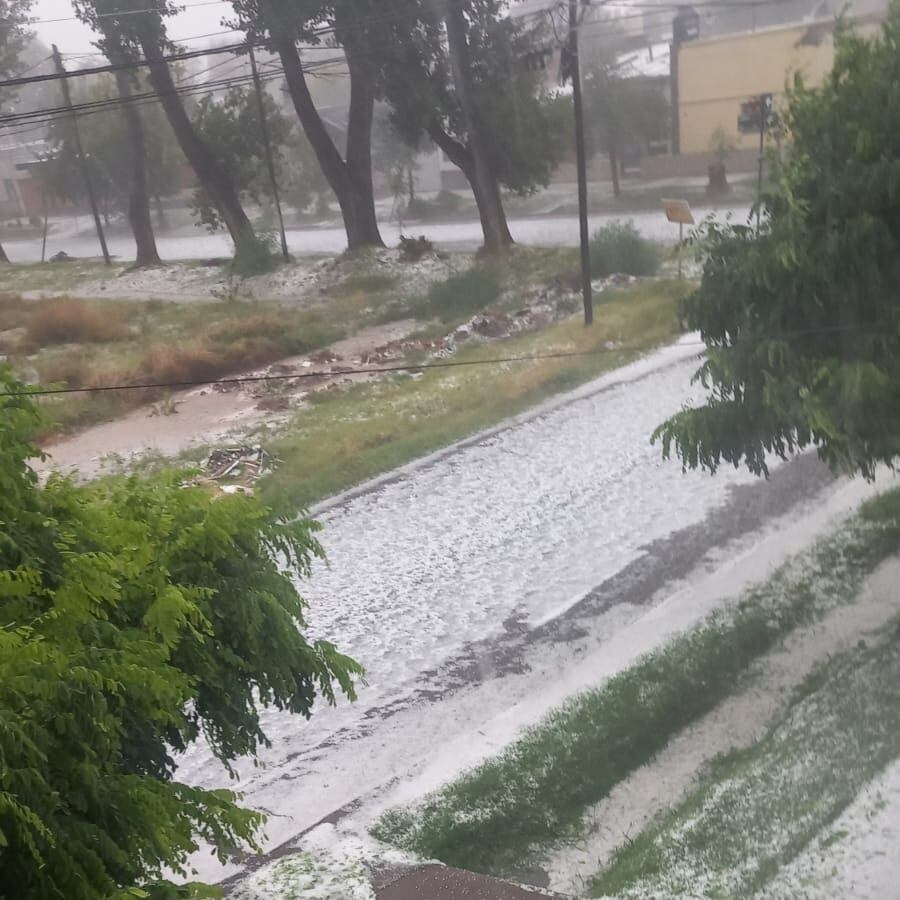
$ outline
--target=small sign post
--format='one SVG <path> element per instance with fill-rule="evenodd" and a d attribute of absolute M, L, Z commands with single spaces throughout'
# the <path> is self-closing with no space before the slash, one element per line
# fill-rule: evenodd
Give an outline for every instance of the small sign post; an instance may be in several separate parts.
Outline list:
<path fill-rule="evenodd" d="M 678 266 L 678 279 L 682 280 L 682 267 L 681 252 L 683 241 L 683 228 L 685 224 L 690 225 L 696 224 L 693 215 L 687 201 L 674 199 L 663 199 L 662 203 L 668 222 L 679 224 L 679 241 L 677 250 Z"/>

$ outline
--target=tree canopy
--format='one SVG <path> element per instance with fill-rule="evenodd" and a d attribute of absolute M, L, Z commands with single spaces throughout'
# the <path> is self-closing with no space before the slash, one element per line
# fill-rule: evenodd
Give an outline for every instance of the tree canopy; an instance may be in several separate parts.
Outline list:
<path fill-rule="evenodd" d="M 0 879 L 3 895 L 23 900 L 201 896 L 203 888 L 177 889 L 166 880 L 166 869 L 189 876 L 188 856 L 205 840 L 221 858 L 238 846 L 253 847 L 263 822 L 260 814 L 240 808 L 232 791 L 194 788 L 177 782 L 173 755 L 202 736 L 224 765 L 265 745 L 258 708 L 270 706 L 309 717 L 316 699 L 333 702 L 336 690 L 352 697 L 359 666 L 325 641 L 308 642 L 304 636 L 304 604 L 291 579 L 307 573 L 312 559 L 321 554 L 312 521 L 277 517 L 251 495 L 215 498 L 202 488 L 186 486 L 176 474 L 145 480 L 135 477 L 82 486 L 53 475 L 42 489 L 28 461 L 38 454 L 30 439 L 41 418 L 33 401 L 4 368 L 0 373 L 0 406 Z"/>
<path fill-rule="evenodd" d="M 767 453 L 783 457 L 812 445 L 831 466 L 870 477 L 877 463 L 895 464 L 900 452 L 900 157 L 900 0 L 893 0 L 880 36 L 869 40 L 838 23 L 834 69 L 820 87 L 808 88 L 798 81 L 789 94 L 779 122 L 789 142 L 783 158 L 771 158 L 770 187 L 763 199 L 760 232 L 750 226 L 707 223 L 702 230 L 703 276 L 700 288 L 687 298 L 683 312 L 687 326 L 700 330 L 708 351 L 697 377 L 711 392 L 705 405 L 677 413 L 656 431 L 666 455 L 674 448 L 686 467 L 703 467 L 713 471 L 722 463 L 745 464 L 755 473 L 767 472 Z"/>

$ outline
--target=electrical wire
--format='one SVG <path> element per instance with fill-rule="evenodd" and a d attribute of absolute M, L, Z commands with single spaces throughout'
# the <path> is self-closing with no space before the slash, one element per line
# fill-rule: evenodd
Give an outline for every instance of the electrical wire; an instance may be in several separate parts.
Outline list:
<path fill-rule="evenodd" d="M 331 378 L 347 375 L 387 374 L 399 372 L 418 371 L 487 365 L 497 365 L 548 360 L 591 357 L 607 354 L 636 353 L 659 349 L 659 343 L 597 347 L 591 350 L 570 351 L 517 355 L 484 359 L 460 360 L 442 360 L 419 364 L 407 363 L 384 366 L 341 367 L 338 371 L 309 371 L 291 374 L 248 376 L 214 379 L 135 383 L 82 387 L 58 388 L 38 388 L 0 392 L 0 397 L 41 396 L 119 392 L 129 390 L 182 389 L 212 385 L 235 385 L 314 378 Z M 869 326 L 841 326 L 791 330 L 735 341 L 726 345 L 709 348 L 713 350 L 732 349 L 750 343 L 842 334 L 872 334 L 883 336 L 886 329 Z M 707 347 L 706 341 L 682 341 L 677 346 Z"/>

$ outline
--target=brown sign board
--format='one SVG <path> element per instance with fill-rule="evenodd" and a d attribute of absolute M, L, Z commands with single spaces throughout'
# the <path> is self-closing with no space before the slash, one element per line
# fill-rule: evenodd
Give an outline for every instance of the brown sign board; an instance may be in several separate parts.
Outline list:
<path fill-rule="evenodd" d="M 662 202 L 668 221 L 674 223 L 686 225 L 691 225 L 696 224 L 688 202 L 683 200 L 670 200 L 664 199 Z"/>

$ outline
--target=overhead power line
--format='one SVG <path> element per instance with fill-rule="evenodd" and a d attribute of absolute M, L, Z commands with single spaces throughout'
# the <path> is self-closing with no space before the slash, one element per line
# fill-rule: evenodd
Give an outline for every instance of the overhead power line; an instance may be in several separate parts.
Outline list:
<path fill-rule="evenodd" d="M 637 353 L 660 349 L 660 344 L 613 345 L 578 351 L 561 351 L 467 360 L 439 360 L 420 364 L 406 363 L 384 366 L 341 367 L 336 371 L 317 370 L 288 374 L 230 377 L 215 379 L 113 384 L 87 387 L 51 388 L 30 388 L 23 391 L 0 391 L 0 397 L 43 396 L 116 392 L 131 390 L 183 389 L 213 385 L 235 385 L 314 378 L 331 378 L 348 375 L 387 374 L 399 372 L 532 362 L 550 360 L 591 357 L 608 354 Z M 736 340 L 726 345 L 713 347 L 712 350 L 733 349 L 749 344 L 780 340 L 790 340 L 846 334 L 868 334 L 885 336 L 885 328 L 870 326 L 839 326 L 790 330 Z M 708 347 L 703 340 L 679 341 L 678 346 Z"/>

